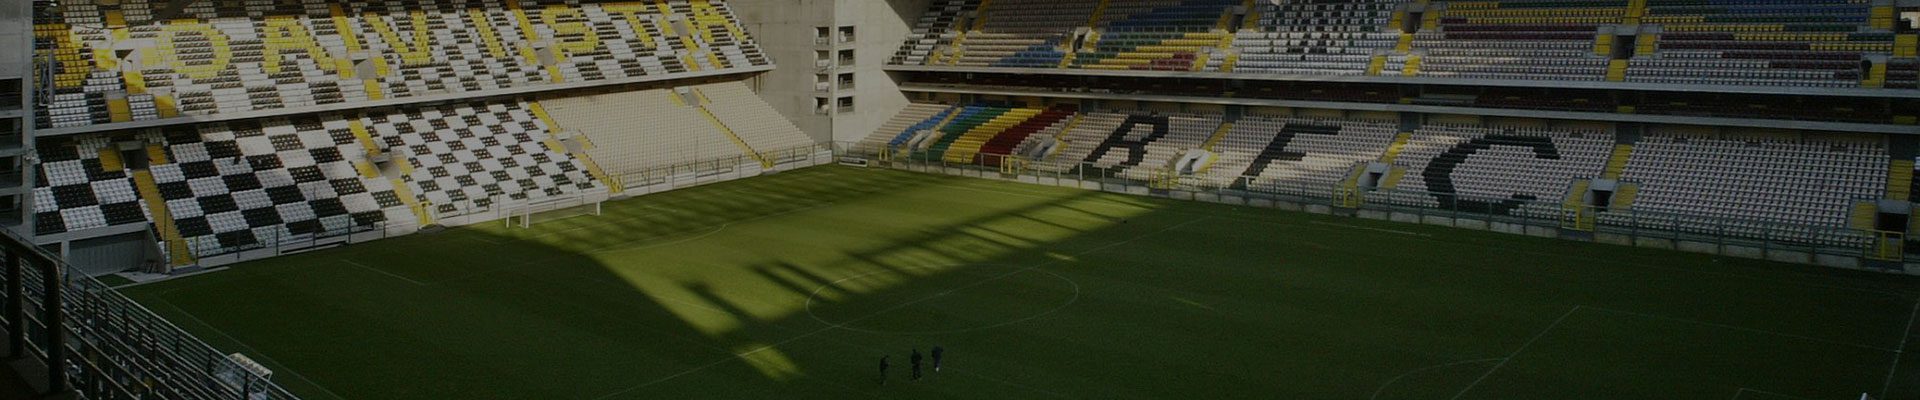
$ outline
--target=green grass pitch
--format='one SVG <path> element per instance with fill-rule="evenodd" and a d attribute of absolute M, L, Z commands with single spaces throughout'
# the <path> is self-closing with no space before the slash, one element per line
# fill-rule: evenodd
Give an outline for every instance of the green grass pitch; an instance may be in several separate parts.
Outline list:
<path fill-rule="evenodd" d="M 1243 207 L 1177 201 L 965 178 L 835 166 L 814 168 L 607 203 L 604 212 L 512 229 L 499 222 L 240 264 L 228 270 L 128 288 L 125 293 L 227 352 L 244 352 L 277 371 L 274 379 L 308 399 L 632 399 L 731 398 L 1208 399 L 1855 399 L 1864 392 L 1893 399 L 1920 399 L 1920 360 L 1904 355 L 1920 285 L 1905 277 Z M 948 349 L 944 370 L 909 382 L 906 354 L 938 344 Z M 892 356 L 890 383 L 879 385 L 878 358 Z"/>

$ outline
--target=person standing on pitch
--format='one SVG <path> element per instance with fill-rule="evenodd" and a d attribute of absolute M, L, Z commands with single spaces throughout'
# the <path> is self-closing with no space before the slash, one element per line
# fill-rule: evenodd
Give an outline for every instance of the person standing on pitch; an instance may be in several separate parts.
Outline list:
<path fill-rule="evenodd" d="M 910 376 L 911 380 L 918 380 L 921 376 L 922 355 L 916 348 L 912 352 L 910 356 L 911 373 Z"/>
<path fill-rule="evenodd" d="M 941 370 L 942 360 L 944 349 L 936 344 L 931 350 L 931 355 L 933 363 L 933 370 L 938 373 Z"/>
<path fill-rule="evenodd" d="M 887 382 L 889 365 L 888 356 L 883 355 L 883 356 L 880 360 L 879 368 L 880 370 L 880 377 L 879 382 L 884 386 Z"/>

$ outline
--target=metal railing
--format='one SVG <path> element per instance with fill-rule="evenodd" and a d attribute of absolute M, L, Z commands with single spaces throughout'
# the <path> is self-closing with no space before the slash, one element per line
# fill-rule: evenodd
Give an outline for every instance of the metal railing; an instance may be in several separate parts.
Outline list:
<path fill-rule="evenodd" d="M 1614 210 L 1590 206 L 1571 206 L 1556 200 L 1526 200 L 1507 198 L 1481 198 L 1453 193 L 1438 193 L 1408 188 L 1370 189 L 1340 181 L 1330 184 L 1309 184 L 1293 179 L 1200 172 L 1182 174 L 1151 167 L 1118 168 L 1086 163 L 1033 160 L 1018 156 L 979 154 L 973 162 L 955 163 L 922 152 L 904 151 L 884 145 L 836 143 L 839 155 L 878 161 L 879 165 L 912 171 L 995 178 L 1020 178 L 1031 183 L 1144 194 L 1160 191 L 1182 192 L 1198 196 L 1284 202 L 1305 206 L 1384 212 L 1411 222 L 1462 224 L 1499 224 L 1610 235 L 1630 244 L 1646 239 L 1703 243 L 1719 246 L 1741 246 L 1767 252 L 1777 250 L 1902 262 L 1910 258 L 1905 251 L 1905 234 L 1842 227 L 1635 210 Z"/>
<path fill-rule="evenodd" d="M 169 399 L 276 400 L 297 398 L 288 391 L 102 283 L 75 271 L 65 261 L 5 230 L 0 230 L 0 250 L 5 252 L 4 299 L 0 320 L 4 322 L 12 355 L 34 358 L 48 366 L 48 386 L 55 392 L 73 392 L 86 399 Z"/>

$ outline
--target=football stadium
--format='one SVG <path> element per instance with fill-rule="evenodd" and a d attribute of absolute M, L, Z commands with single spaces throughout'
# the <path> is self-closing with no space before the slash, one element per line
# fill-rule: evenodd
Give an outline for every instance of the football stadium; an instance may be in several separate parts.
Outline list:
<path fill-rule="evenodd" d="M 349 399 L 1553 399 L 1920 400 L 1920 357 L 1907 354 L 1920 305 L 1920 0 L 5 0 L 0 13 L 0 399 L 334 400 Z"/>

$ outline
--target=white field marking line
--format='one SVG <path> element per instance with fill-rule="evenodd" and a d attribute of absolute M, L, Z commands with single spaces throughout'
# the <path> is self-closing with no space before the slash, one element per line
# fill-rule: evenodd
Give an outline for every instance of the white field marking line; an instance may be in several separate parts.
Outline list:
<path fill-rule="evenodd" d="M 352 260 L 347 258 L 341 258 L 340 261 L 347 264 L 358 267 L 362 269 L 378 273 L 383 275 L 402 280 L 420 286 L 426 286 L 427 284 L 402 276 L 372 267 Z"/>
<path fill-rule="evenodd" d="M 832 286 L 851 280 L 891 272 L 886 269 L 852 276 L 821 285 L 810 292 L 803 306 L 809 317 L 824 324 L 852 331 L 888 335 L 928 335 L 951 334 L 987 330 L 1021 323 L 1045 317 L 1071 306 L 1079 300 L 1082 294 L 1081 286 L 1075 281 L 1063 275 L 1050 271 L 1039 271 L 1066 282 L 1073 288 L 1072 296 L 1064 303 L 1040 313 L 1009 321 L 966 328 L 942 330 L 904 331 L 885 331 L 851 327 L 846 324 L 837 324 L 821 317 L 813 311 L 812 306 L 820 292 Z M 944 267 L 963 267 L 969 265 L 996 265 L 994 264 L 957 264 L 916 267 L 916 269 L 924 269 Z M 999 279 L 1027 271 L 1033 271 L 1036 266 L 989 278 L 988 281 Z M 977 283 L 943 291 L 934 297 L 949 295 L 953 292 L 976 286 Z"/>
<path fill-rule="evenodd" d="M 1888 348 L 1794 334 L 1697 320 L 1605 308 L 1588 306 L 1582 308 L 1590 310 L 1653 319 L 1671 321 L 1725 329 L 1790 338 L 1833 345 L 1899 354 L 1897 350 Z"/>
<path fill-rule="evenodd" d="M 1390 229 L 1369 227 L 1348 224 L 1336 223 L 1321 221 L 1309 221 L 1311 224 L 1364 230 L 1420 237 L 1432 237 L 1432 234 Z"/>
<path fill-rule="evenodd" d="M 1409 371 L 1401 375 L 1395 377 L 1383 383 L 1369 399 L 1371 400 L 1378 399 L 1391 385 L 1404 378 L 1422 372 L 1460 365 L 1480 363 L 1502 360 L 1502 358 L 1484 358 L 1486 359 L 1466 360 L 1443 364 L 1429 366 Z"/>
<path fill-rule="evenodd" d="M 1742 387 L 1738 390 L 1732 400 L 1740 399 L 1744 393 L 1749 392 L 1755 393 L 1801 400 L 1813 400 L 1806 398 L 1779 393 Z"/>
<path fill-rule="evenodd" d="M 1539 332 L 1517 349 L 1499 362 L 1465 388 L 1450 399 L 1456 400 L 1463 396 L 1475 387 L 1500 369 L 1506 364 L 1516 357 L 1545 335 L 1553 330 L 1566 319 L 1584 307 L 1576 305 L 1563 314 L 1544 329 Z"/>
<path fill-rule="evenodd" d="M 1910 293 L 1879 289 L 1808 283 L 1757 277 L 1724 272 L 1704 271 L 1693 269 L 1668 267 L 1659 265 L 1634 262 L 1611 262 L 1613 264 L 1655 269 L 1731 277 L 1740 279 L 1807 288 L 1817 288 L 1879 294 L 1906 298 L 1914 295 Z M 1305 227 L 1300 224 L 1265 220 L 1260 217 L 1242 216 L 1238 218 L 1222 218 L 1229 221 L 1253 223 L 1282 226 Z M 1548 252 L 1542 252 L 1508 248 L 1502 250 L 1513 253 L 1563 258 L 1579 258 L 1579 256 Z M 978 188 L 947 186 L 958 189 L 1031 197 L 1049 197 L 1019 192 Z M 1436 239 L 1429 237 L 1420 239 L 1428 242 L 1473 247 L 1487 247 L 1487 244 L 1459 242 Z M 1159 211 L 1164 212 L 1189 215 L 1208 215 L 1206 214 L 1164 210 Z"/>
<path fill-rule="evenodd" d="M 1902 339 L 1898 346 L 1894 352 L 1893 362 L 1883 386 L 1881 398 L 1888 398 L 1888 393 L 1892 382 L 1899 366 L 1904 349 L 1909 339 L 1912 335 L 1912 330 L 1916 316 L 1920 316 L 1920 300 L 1916 300 L 1914 308 L 1910 312 L 1910 316 L 1906 326 L 1901 333 Z"/>
<path fill-rule="evenodd" d="M 663 295 L 657 298 L 707 311 L 746 320 L 753 317 L 740 315 L 705 303 L 688 300 L 679 296 Z M 948 370 L 954 370 L 973 377 L 989 381 L 1026 389 L 1060 398 L 1072 398 L 1070 396 L 1010 381 L 959 369 L 949 367 Z M 865 345 L 859 345 L 836 339 L 832 341 L 846 346 L 874 351 L 886 352 L 885 350 Z M 766 326 L 798 333 L 803 330 L 776 323 L 768 323 Z M 726 349 L 715 346 L 707 346 L 708 348 L 725 352 Z M 848 386 L 850 390 L 855 389 Z"/>
<path fill-rule="evenodd" d="M 838 329 L 842 326 L 877 317 L 890 312 L 941 297 L 936 295 L 906 302 L 880 310 L 862 317 L 852 319 L 805 333 L 771 344 L 740 353 L 677 373 L 594 398 L 593 400 L 602 400 L 667 381 L 738 359 L 743 359 L 750 355 L 822 333 Z M 1128 239 L 1082 251 L 1074 255 L 1084 255 L 1111 247 L 1125 244 L 1207 219 L 1200 218 L 1144 234 Z M 951 290 L 959 290 L 983 284 L 1009 276 L 1059 262 L 1055 260 L 1042 263 L 959 287 Z"/>
<path fill-rule="evenodd" d="M 638 219 L 646 216 L 659 215 L 660 214 L 636 214 L 619 218 L 600 218 L 595 220 L 600 222 L 549 232 L 545 232 L 529 236 L 525 238 L 538 238 L 581 229 L 609 226 L 619 227 L 619 223 Z M 667 205 L 686 204 L 701 201 L 697 199 L 690 199 L 686 200 L 672 201 L 663 200 L 655 204 L 644 205 L 640 208 L 668 211 L 678 213 L 693 213 L 693 212 L 660 207 L 656 205 Z M 736 189 L 711 189 L 706 191 L 717 193 L 736 193 L 765 194 L 765 192 L 760 192 Z M 796 181 L 818 179 L 818 176 L 802 176 L 789 179 L 789 181 Z M 667 194 L 675 191 L 654 193 L 657 194 Z M 646 195 L 641 195 L 629 199 L 637 199 Z"/>
<path fill-rule="evenodd" d="M 168 307 L 173 309 L 198 324 L 208 328 L 216 333 L 250 352 L 250 357 L 257 357 L 282 366 L 286 367 L 287 371 L 275 371 L 289 373 L 296 378 L 322 391 L 336 399 L 346 400 L 347 398 L 332 391 L 292 369 L 289 365 L 282 363 L 270 357 L 263 352 L 228 334 L 223 330 L 194 315 L 190 312 L 172 303 L 161 296 L 156 296 L 155 299 Z"/>

